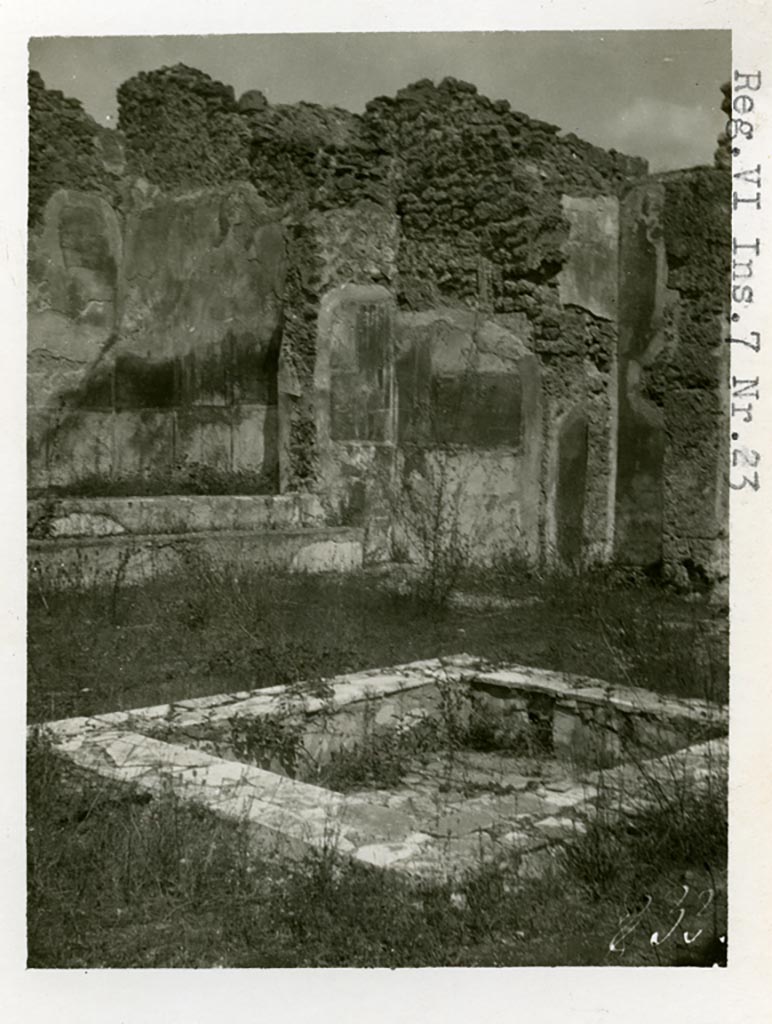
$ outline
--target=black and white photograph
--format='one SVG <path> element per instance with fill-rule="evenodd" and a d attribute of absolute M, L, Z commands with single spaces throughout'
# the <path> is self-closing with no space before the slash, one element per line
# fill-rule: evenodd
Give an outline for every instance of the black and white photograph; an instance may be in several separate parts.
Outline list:
<path fill-rule="evenodd" d="M 446 31 L 287 31 L 29 34 L 27 54 L 26 163 L 26 278 L 15 285 L 26 304 L 24 480 L 18 473 L 26 520 L 24 795 L 26 977 L 115 975 L 119 969 L 250 969 L 255 993 L 274 968 L 413 968 L 706 968 L 712 984 L 733 964 L 729 794 L 730 674 L 735 758 L 734 698 L 757 685 L 729 658 L 738 577 L 729 523 L 759 524 L 764 478 L 759 306 L 766 243 L 761 230 L 762 68 L 733 57 L 733 26 Z"/>

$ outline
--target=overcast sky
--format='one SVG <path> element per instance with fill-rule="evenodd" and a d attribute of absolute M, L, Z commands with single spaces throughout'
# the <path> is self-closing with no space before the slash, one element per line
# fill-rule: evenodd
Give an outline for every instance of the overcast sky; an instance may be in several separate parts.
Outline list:
<path fill-rule="evenodd" d="M 295 35 L 51 38 L 30 40 L 30 66 L 39 71 L 47 84 L 81 100 L 89 113 L 102 123 L 116 124 L 116 87 L 137 72 L 183 62 L 233 86 L 237 96 L 248 89 L 261 89 L 271 102 L 315 101 L 360 112 L 369 98 L 390 93 L 419 78 L 439 80 L 448 74 L 474 83 L 492 99 L 506 98 L 515 109 L 551 122 L 594 143 L 648 158 L 653 171 L 711 162 L 717 135 L 725 122 L 720 110 L 720 84 L 730 77 L 730 33 L 716 31 L 578 32 L 334 34 Z"/>

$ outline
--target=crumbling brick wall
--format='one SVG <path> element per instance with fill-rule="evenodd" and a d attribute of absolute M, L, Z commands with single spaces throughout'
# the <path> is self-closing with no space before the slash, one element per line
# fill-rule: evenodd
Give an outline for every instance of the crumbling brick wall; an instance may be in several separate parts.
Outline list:
<path fill-rule="evenodd" d="M 618 196 L 647 173 L 647 162 L 603 150 L 511 109 L 509 102 L 488 100 L 470 84 L 447 78 L 437 86 L 427 80 L 410 85 L 392 98 L 380 97 L 367 105 L 364 119 L 394 159 L 392 179 L 400 225 L 398 297 L 402 308 L 416 311 L 458 306 L 477 309 L 506 329 L 518 329 L 519 317 L 526 316 L 531 347 L 540 364 L 542 432 L 538 540 L 526 546 L 570 560 L 608 556 L 610 549 L 615 432 L 614 413 L 617 335 L 615 299 L 617 287 L 615 202 Z M 610 219 L 597 234 L 606 236 L 598 247 L 581 240 L 587 221 Z M 595 283 L 584 281 L 566 292 L 564 279 L 568 266 L 576 281 L 584 264 Z M 579 200 L 577 208 L 567 212 L 565 196 Z M 603 287 L 612 297 L 592 293 Z M 596 212 L 591 202 L 601 200 Z"/>
<path fill-rule="evenodd" d="M 568 307 L 560 300 L 559 281 L 571 228 L 563 212 L 561 196 L 613 195 L 646 171 L 646 162 L 599 149 L 572 136 L 561 137 L 557 128 L 512 111 L 508 103 L 480 96 L 473 85 L 448 78 L 437 86 L 426 80 L 370 102 L 362 116 L 309 103 L 272 106 L 260 92 L 250 90 L 236 104 L 231 90 L 190 69 L 165 69 L 132 80 L 121 88 L 121 127 L 126 131 L 130 164 L 169 188 L 187 180 L 179 167 L 190 163 L 192 153 L 204 153 L 202 176 L 233 173 L 208 161 L 213 140 L 239 117 L 231 143 L 238 149 L 238 174 L 247 174 L 260 193 L 283 209 L 289 222 L 284 357 L 290 389 L 297 391 L 292 409 L 287 482 L 312 487 L 314 476 L 312 413 L 308 408 L 314 356 L 316 308 L 325 289 L 344 283 L 393 283 L 402 308 L 419 310 L 458 305 L 475 308 L 503 319 L 524 313 L 532 323 L 535 349 L 545 366 L 544 383 L 558 403 L 546 415 L 561 415 L 563 396 L 573 395 L 589 364 L 602 375 L 609 370 L 613 331 L 607 322 L 588 311 Z M 318 251 L 318 216 L 328 211 L 357 208 L 363 201 L 396 213 L 400 222 L 394 274 L 382 275 L 355 258 L 343 267 L 338 250 L 335 273 L 320 278 L 326 257 Z M 169 148 L 165 116 L 173 116 L 178 144 Z M 249 135 L 248 171 L 243 171 L 244 131 Z M 164 101 L 172 114 L 161 116 Z"/>

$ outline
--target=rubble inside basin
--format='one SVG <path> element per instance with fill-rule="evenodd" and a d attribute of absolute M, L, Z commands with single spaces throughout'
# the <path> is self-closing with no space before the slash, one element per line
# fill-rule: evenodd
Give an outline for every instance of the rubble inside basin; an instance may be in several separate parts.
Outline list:
<path fill-rule="evenodd" d="M 325 848 L 375 867 L 397 870 L 415 878 L 441 879 L 462 873 L 484 861 L 508 860 L 517 854 L 522 872 L 541 873 L 566 841 L 585 832 L 601 793 L 613 794 L 621 813 L 647 800 L 643 780 L 656 777 L 675 785 L 686 776 L 700 780 L 726 757 L 727 709 L 703 701 L 668 698 L 643 690 L 616 687 L 587 678 L 521 666 L 492 666 L 467 654 L 337 677 L 317 687 L 282 687 L 194 699 L 173 704 L 48 723 L 55 748 L 81 768 L 154 794 L 165 788 L 220 815 L 246 820 L 257 846 L 277 846 L 289 856 L 301 856 L 311 848 Z"/>

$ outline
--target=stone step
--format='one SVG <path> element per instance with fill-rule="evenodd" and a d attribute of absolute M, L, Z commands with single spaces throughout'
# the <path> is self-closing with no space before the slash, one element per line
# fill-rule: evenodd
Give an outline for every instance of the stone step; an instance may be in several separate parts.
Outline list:
<path fill-rule="evenodd" d="M 298 572 L 348 571 L 362 567 L 364 530 L 345 527 L 309 527 L 296 529 L 230 530 L 159 534 L 122 533 L 102 536 L 35 540 L 28 541 L 28 564 L 32 587 L 38 582 L 60 589 L 134 583 L 210 565 L 248 570 L 254 568 Z"/>
<path fill-rule="evenodd" d="M 323 527 L 325 523 L 324 511 L 317 495 L 308 492 L 276 495 L 176 495 L 120 497 L 52 497 L 31 499 L 28 503 L 28 531 L 31 538 L 40 540 L 68 537 L 100 537 L 127 534 L 184 534 L 204 531 L 265 530 Z"/>

